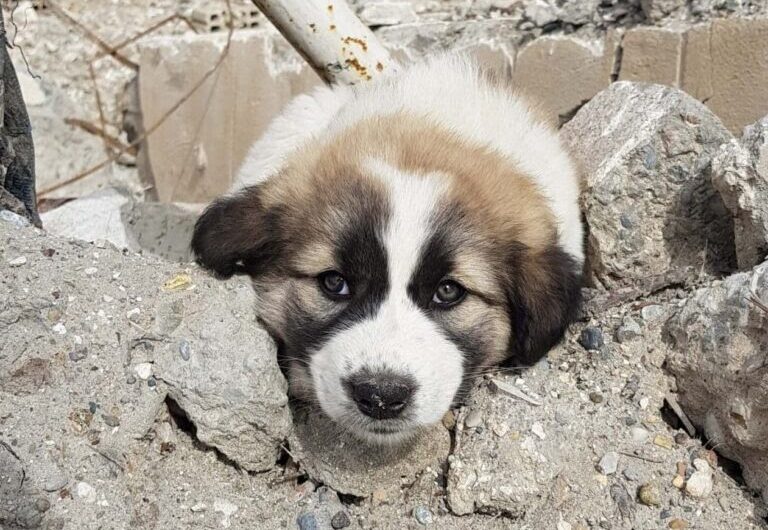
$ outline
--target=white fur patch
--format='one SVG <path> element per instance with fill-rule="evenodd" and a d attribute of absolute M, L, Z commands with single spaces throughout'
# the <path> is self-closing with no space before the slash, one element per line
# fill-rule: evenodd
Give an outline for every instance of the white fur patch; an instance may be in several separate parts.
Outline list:
<path fill-rule="evenodd" d="M 418 176 L 408 175 L 380 161 L 371 160 L 366 168 L 385 184 L 389 192 L 390 218 L 384 236 L 389 274 L 389 291 L 376 315 L 335 334 L 322 348 L 310 355 L 310 369 L 319 401 L 326 413 L 341 423 L 361 427 L 364 434 L 367 421 L 343 389 L 342 380 L 364 368 L 372 372 L 385 368 L 399 374 L 410 376 L 417 382 L 418 388 L 404 416 L 410 419 L 398 427 L 405 432 L 438 421 L 449 407 L 462 381 L 463 373 L 463 356 L 459 349 L 445 336 L 440 328 L 417 307 L 408 295 L 407 289 L 430 235 L 430 219 L 446 187 L 446 181 L 438 175 Z M 368 433 L 371 439 L 378 439 L 374 433 Z"/>

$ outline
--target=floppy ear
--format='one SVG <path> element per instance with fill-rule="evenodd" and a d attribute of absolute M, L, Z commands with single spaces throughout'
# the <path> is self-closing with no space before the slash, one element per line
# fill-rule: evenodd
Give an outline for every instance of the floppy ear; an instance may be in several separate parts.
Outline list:
<path fill-rule="evenodd" d="M 191 247 L 198 263 L 218 276 L 225 279 L 235 274 L 243 274 L 258 275 L 275 262 L 280 253 L 280 242 L 277 219 L 278 214 L 275 209 L 268 210 L 264 207 L 259 186 L 255 186 L 244 189 L 236 194 L 218 199 L 209 206 L 196 222 L 191 243 Z"/>
<path fill-rule="evenodd" d="M 561 341 L 567 328 L 577 315 L 581 301 L 581 290 L 582 276 L 581 271 L 573 258 L 559 247 L 554 244 L 537 254 L 533 254 L 528 248 L 513 248 L 510 257 L 508 301 L 512 333 L 509 349 L 508 363 L 516 366 L 534 364 Z"/>

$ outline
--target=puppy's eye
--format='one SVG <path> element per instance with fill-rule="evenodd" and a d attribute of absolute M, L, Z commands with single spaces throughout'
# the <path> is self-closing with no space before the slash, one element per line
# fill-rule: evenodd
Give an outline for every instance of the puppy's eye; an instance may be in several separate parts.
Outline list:
<path fill-rule="evenodd" d="M 452 280 L 443 280 L 438 286 L 433 296 L 432 302 L 443 308 L 452 306 L 461 302 L 465 296 L 466 292 L 463 286 Z"/>
<path fill-rule="evenodd" d="M 338 271 L 329 271 L 323 273 L 318 276 L 318 281 L 321 288 L 327 295 L 338 298 L 350 296 L 350 289 L 347 281 Z"/>

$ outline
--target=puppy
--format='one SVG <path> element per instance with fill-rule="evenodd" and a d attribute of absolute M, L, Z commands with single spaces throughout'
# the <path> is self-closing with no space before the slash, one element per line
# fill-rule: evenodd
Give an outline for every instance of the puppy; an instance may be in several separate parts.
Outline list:
<path fill-rule="evenodd" d="M 360 438 L 376 444 L 391 444 L 408 438 L 427 425 L 437 422 L 471 385 L 473 376 L 497 364 L 532 365 L 560 341 L 579 305 L 584 240 L 578 205 L 579 184 L 576 171 L 555 132 L 538 118 L 531 107 L 464 57 L 438 56 L 368 85 L 322 88 L 292 101 L 251 150 L 232 193 L 213 202 L 197 221 L 191 246 L 200 264 L 223 278 L 247 273 L 258 295 L 258 317 L 278 343 L 280 359 L 294 396 L 318 404 L 330 418 Z"/>

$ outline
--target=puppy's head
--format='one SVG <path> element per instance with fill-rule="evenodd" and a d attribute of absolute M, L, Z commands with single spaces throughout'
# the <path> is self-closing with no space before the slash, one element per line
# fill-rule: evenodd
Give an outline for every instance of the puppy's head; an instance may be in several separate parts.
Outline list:
<path fill-rule="evenodd" d="M 278 342 L 281 361 L 295 396 L 318 403 L 327 415 L 359 437 L 378 443 L 394 443 L 439 420 L 476 375 L 493 364 L 527 365 L 536 361 L 559 341 L 579 302 L 579 275 L 574 261 L 558 245 L 552 214 L 531 182 L 509 161 L 485 149 L 469 145 L 431 125 L 403 117 L 365 122 L 331 140 L 298 152 L 282 171 L 262 184 L 214 202 L 197 222 L 192 245 L 200 264 L 225 278 L 240 272 L 251 277 L 259 299 L 258 316 Z"/>

